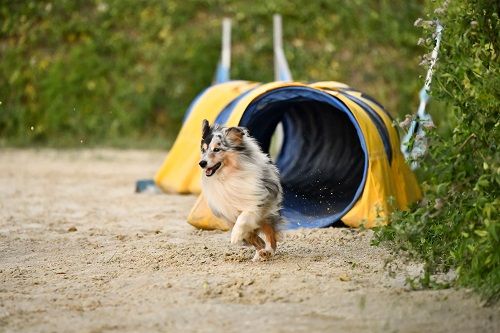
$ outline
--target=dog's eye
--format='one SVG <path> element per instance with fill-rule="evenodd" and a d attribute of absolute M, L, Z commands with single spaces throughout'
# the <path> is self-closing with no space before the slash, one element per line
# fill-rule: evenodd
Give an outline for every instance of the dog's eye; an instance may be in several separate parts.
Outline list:
<path fill-rule="evenodd" d="M 221 150 L 219 148 L 215 148 L 214 147 L 213 152 L 218 152 Z"/>

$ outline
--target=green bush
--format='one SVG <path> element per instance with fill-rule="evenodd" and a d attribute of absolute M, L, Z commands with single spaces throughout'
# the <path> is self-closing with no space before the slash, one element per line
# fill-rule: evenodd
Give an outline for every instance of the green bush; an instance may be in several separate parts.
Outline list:
<path fill-rule="evenodd" d="M 407 251 L 425 262 L 425 272 L 420 282 L 424 287 L 437 286 L 431 278 L 433 274 L 455 269 L 457 274 L 456 285 L 472 287 L 489 300 L 496 301 L 500 296 L 500 229 L 498 215 L 500 204 L 499 122 L 500 98 L 499 38 L 500 34 L 499 3 L 481 0 L 453 1 L 449 6 L 447 1 L 435 8 L 429 18 L 438 18 L 445 27 L 438 67 L 432 89 L 435 100 L 440 100 L 448 105 L 447 120 L 449 131 L 442 133 L 430 132 L 431 145 L 430 150 L 421 167 L 422 185 L 425 197 L 423 201 L 409 211 L 393 214 L 391 227 L 378 230 L 378 241 L 387 241 L 398 249 Z"/>
<path fill-rule="evenodd" d="M 418 32 L 412 24 L 422 13 L 421 2 L 367 1 L 302 1 L 274 0 L 270 1 L 188 0 L 142 0 L 24 0 L 0 2 L 0 123 L 0 144 L 7 145 L 43 144 L 77 146 L 81 144 L 136 145 L 140 142 L 155 146 L 159 141 L 163 147 L 175 137 L 190 101 L 211 82 L 220 51 L 220 28 L 222 17 L 227 16 L 233 19 L 232 78 L 265 81 L 273 80 L 272 15 L 279 12 L 283 15 L 285 52 L 295 79 L 304 81 L 331 80 L 343 81 L 376 97 L 395 115 L 409 113 L 417 103 L 419 48 L 416 44 Z"/>

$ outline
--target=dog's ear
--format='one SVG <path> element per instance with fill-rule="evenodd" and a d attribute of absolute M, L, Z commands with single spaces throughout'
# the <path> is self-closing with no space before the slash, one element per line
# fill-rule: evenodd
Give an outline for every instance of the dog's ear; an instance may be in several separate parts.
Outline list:
<path fill-rule="evenodd" d="M 241 144 L 243 140 L 243 136 L 245 135 L 246 131 L 247 130 L 241 127 L 231 127 L 226 130 L 226 136 L 228 140 L 237 145 Z"/>
<path fill-rule="evenodd" d="M 204 119 L 202 122 L 202 138 L 205 138 L 208 134 L 210 131 L 210 126 L 208 120 Z"/>

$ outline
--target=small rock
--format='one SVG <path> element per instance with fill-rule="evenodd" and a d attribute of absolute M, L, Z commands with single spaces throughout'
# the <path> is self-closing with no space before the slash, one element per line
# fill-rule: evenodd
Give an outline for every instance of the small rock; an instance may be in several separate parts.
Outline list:
<path fill-rule="evenodd" d="M 69 232 L 76 232 L 77 230 L 77 228 L 73 226 L 69 228 L 68 231 Z"/>
<path fill-rule="evenodd" d="M 116 238 L 121 241 L 125 240 L 126 238 L 126 236 L 124 235 L 117 235 Z"/>
<path fill-rule="evenodd" d="M 346 274 L 342 274 L 339 276 L 339 280 L 345 282 L 349 281 L 352 279 Z"/>

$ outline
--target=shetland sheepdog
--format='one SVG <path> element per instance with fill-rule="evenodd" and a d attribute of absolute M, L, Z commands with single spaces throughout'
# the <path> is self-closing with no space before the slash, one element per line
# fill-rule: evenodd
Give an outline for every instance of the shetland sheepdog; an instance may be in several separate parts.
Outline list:
<path fill-rule="evenodd" d="M 257 141 L 249 135 L 248 129 L 241 127 L 223 127 L 216 124 L 211 127 L 207 120 L 202 122 L 201 159 L 199 165 L 204 171 L 202 177 L 202 190 L 214 215 L 225 220 L 232 226 L 231 237 L 231 244 L 249 244 L 254 246 L 256 250 L 253 261 L 266 260 L 273 256 L 276 250 L 277 233 L 279 224 L 283 222 L 280 212 L 283 194 L 278 170 L 271 160 L 269 156 L 263 153 Z"/>

